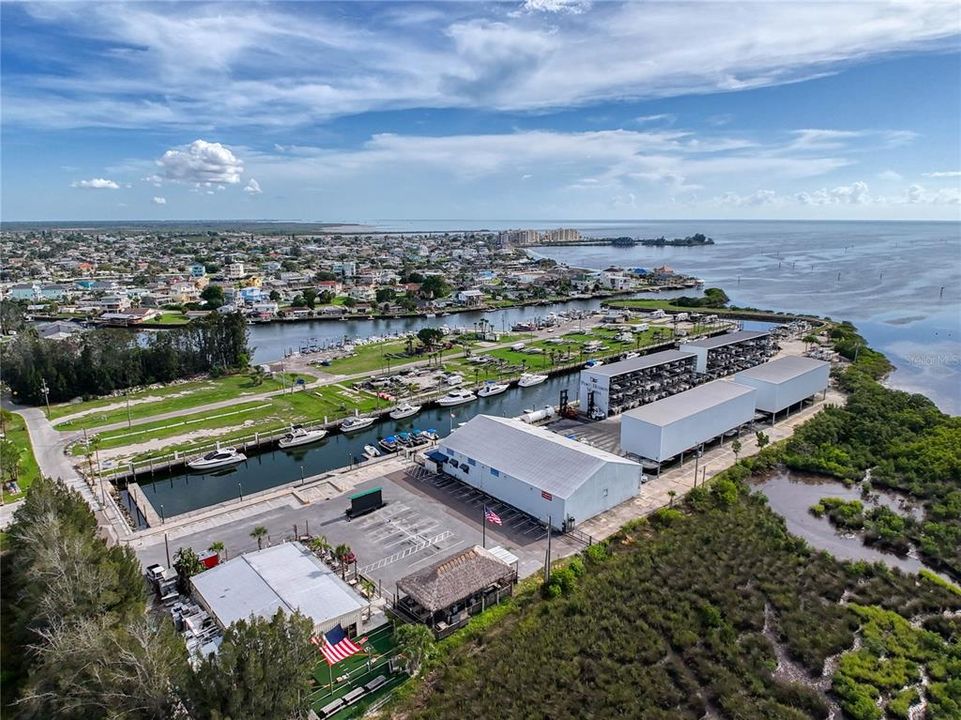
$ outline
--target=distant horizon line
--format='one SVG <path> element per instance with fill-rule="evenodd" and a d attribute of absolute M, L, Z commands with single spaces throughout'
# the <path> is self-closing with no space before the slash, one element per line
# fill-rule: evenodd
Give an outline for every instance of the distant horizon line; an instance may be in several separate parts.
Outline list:
<path fill-rule="evenodd" d="M 10 225 L 96 225 L 147 224 L 158 225 L 187 224 L 280 224 L 284 223 L 333 227 L 376 227 L 376 224 L 400 222 L 407 223 L 539 223 L 562 224 L 608 224 L 702 222 L 707 223 L 929 223 L 961 224 L 961 216 L 957 219 L 874 219 L 832 218 L 826 219 L 788 218 L 632 218 L 615 220 L 595 218 L 582 219 L 568 218 L 415 218 L 382 218 L 367 222 L 261 218 L 161 219 L 107 219 L 85 220 L 78 219 L 18 220 L 0 220 L 0 229 Z"/>

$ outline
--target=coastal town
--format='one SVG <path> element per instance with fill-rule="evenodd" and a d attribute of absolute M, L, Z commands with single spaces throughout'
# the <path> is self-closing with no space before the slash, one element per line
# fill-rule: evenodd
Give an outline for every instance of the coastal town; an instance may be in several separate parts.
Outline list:
<path fill-rule="evenodd" d="M 602 297 L 646 289 L 695 287 L 696 280 L 675 274 L 669 266 L 591 271 L 569 267 L 528 254 L 525 247 L 580 240 L 578 230 L 563 229 L 417 234 L 282 234 L 261 232 L 174 232 L 54 230 L 4 231 L 0 234 L 0 249 L 6 261 L 0 275 L 0 297 L 19 303 L 29 317 L 54 323 L 40 332 L 56 338 L 78 329 L 64 322 L 78 321 L 117 326 L 170 327 L 211 311 L 242 313 L 250 322 L 426 315 L 467 309 L 482 310 L 575 298 Z"/>

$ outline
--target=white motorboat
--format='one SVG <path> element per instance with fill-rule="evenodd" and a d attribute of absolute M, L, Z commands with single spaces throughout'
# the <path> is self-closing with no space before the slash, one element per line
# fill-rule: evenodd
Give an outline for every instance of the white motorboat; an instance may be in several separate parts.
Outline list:
<path fill-rule="evenodd" d="M 368 444 L 364 446 L 363 454 L 369 459 L 376 457 L 378 457 L 382 455 L 381 451 L 374 445 Z"/>
<path fill-rule="evenodd" d="M 418 405 L 412 405 L 406 402 L 404 402 L 389 413 L 390 418 L 394 420 L 399 420 L 410 417 L 417 414 L 421 409 L 422 406 Z"/>
<path fill-rule="evenodd" d="M 206 470 L 224 467 L 246 461 L 247 459 L 246 455 L 240 452 L 234 447 L 219 448 L 210 452 L 187 463 L 188 467 L 195 470 Z"/>
<path fill-rule="evenodd" d="M 445 380 L 449 386 L 457 386 L 463 384 L 463 376 L 456 373 L 454 373 L 447 376 Z"/>
<path fill-rule="evenodd" d="M 464 389 L 455 389 L 437 401 L 438 405 L 445 407 L 463 404 L 477 400 L 476 396 L 468 390 Z"/>
<path fill-rule="evenodd" d="M 476 393 L 480 397 L 487 397 L 500 394 L 506 391 L 509 387 L 509 385 L 505 383 L 490 382 L 486 382 L 482 388 Z"/>
<path fill-rule="evenodd" d="M 299 426 L 294 426 L 287 434 L 278 441 L 279 447 L 284 449 L 308 444 L 322 440 L 328 434 L 326 429 L 317 429 L 309 430 Z"/>
<path fill-rule="evenodd" d="M 590 369 L 598 367 L 603 365 L 603 361 L 594 359 L 588 361 L 585 365 L 585 369 Z"/>
<path fill-rule="evenodd" d="M 344 433 L 348 433 L 361 430 L 371 426 L 376 420 L 372 417 L 362 417 L 357 416 L 346 419 L 339 427 L 340 431 Z"/>
<path fill-rule="evenodd" d="M 518 387 L 531 387 L 543 383 L 548 379 L 548 375 L 528 373 L 525 373 L 520 376 L 518 383 Z"/>

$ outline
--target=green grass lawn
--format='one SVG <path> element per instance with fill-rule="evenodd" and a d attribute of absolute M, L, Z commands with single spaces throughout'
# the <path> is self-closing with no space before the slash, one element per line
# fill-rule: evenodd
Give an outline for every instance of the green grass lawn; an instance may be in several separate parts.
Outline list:
<path fill-rule="evenodd" d="M 249 420 L 260 420 L 276 416 L 278 408 L 268 400 L 244 403 L 202 413 L 196 413 L 108 431 L 98 435 L 101 450 L 114 448 L 181 435 L 199 430 L 208 430 L 239 425 Z M 82 442 L 73 447 L 73 455 L 83 455 L 86 450 Z"/>
<path fill-rule="evenodd" d="M 365 684 L 379 675 L 386 675 L 389 681 L 375 692 L 365 696 L 358 702 L 332 716 L 333 720 L 346 720 L 362 716 L 368 707 L 407 680 L 407 676 L 403 674 L 391 675 L 386 661 L 395 651 L 393 640 L 393 630 L 389 625 L 378 629 L 369 635 L 365 647 L 372 648 L 371 661 L 371 671 L 367 669 L 367 653 L 361 653 L 345 660 L 330 668 L 321 656 L 314 672 L 315 689 L 310 698 L 310 705 L 314 710 L 318 710 L 332 701 Z M 331 670 L 334 679 L 345 676 L 350 678 L 333 684 L 333 693 L 330 689 Z"/>
<path fill-rule="evenodd" d="M 4 489 L 3 496 L 4 502 L 16 499 L 23 495 L 35 479 L 39 477 L 39 468 L 31 444 L 24 420 L 20 415 L 4 410 L 0 410 L 2 414 L 5 439 L 13 443 L 19 450 L 20 464 L 17 475 L 17 483 L 20 489 L 20 493 L 8 494 Z M 5 483 L 9 478 L 8 468 L 2 468 Z"/>
<path fill-rule="evenodd" d="M 182 313 L 178 312 L 165 312 L 157 317 L 149 321 L 152 324 L 169 325 L 173 326 L 189 324 L 190 320 Z"/>
<path fill-rule="evenodd" d="M 237 374 L 218 378 L 169 385 L 158 389 L 141 391 L 130 394 L 130 419 L 141 419 L 164 413 L 185 410 L 202 405 L 233 399 L 243 402 L 243 396 L 278 390 L 283 387 L 280 375 L 267 379 L 258 385 L 246 374 Z M 51 407 L 51 418 L 59 430 L 74 430 L 95 428 L 104 425 L 126 421 L 128 417 L 124 397 L 119 396 L 78 403 L 61 404 Z M 57 419 L 82 412 L 118 404 L 122 406 L 99 412 L 91 412 L 72 421 L 57 423 Z M 304 377 L 309 383 L 314 377 L 287 373 L 283 379 L 288 385 L 298 377 Z M 133 402 L 146 398 L 158 399 L 136 404 Z"/>
<path fill-rule="evenodd" d="M 390 356 L 390 367 L 416 362 L 419 360 L 426 361 L 428 355 L 408 357 L 405 354 L 407 342 L 402 340 L 358 346 L 353 356 L 333 360 L 328 368 L 329 372 L 348 375 L 359 373 L 386 370 L 388 365 L 386 356 Z"/>
<path fill-rule="evenodd" d="M 266 399 L 206 412 L 111 431 L 101 435 L 101 449 L 119 448 L 157 439 L 172 438 L 201 429 L 210 430 L 231 428 L 246 422 L 244 428 L 212 434 L 186 442 L 177 442 L 132 456 L 135 461 L 161 458 L 176 452 L 183 453 L 218 442 L 224 444 L 259 433 L 266 434 L 278 432 L 296 423 L 322 422 L 326 416 L 331 422 L 353 414 L 355 409 L 365 413 L 380 408 L 387 408 L 393 404 L 365 390 L 348 388 L 342 385 L 330 385 L 276 396 Z M 81 442 L 73 448 L 73 455 L 83 455 L 86 449 Z"/>

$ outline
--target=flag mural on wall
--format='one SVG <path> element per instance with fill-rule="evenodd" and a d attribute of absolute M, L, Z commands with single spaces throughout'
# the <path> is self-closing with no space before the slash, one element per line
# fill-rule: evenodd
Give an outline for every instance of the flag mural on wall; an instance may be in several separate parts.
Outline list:
<path fill-rule="evenodd" d="M 348 638 L 342 627 L 338 625 L 323 635 L 311 637 L 311 642 L 318 647 L 329 665 L 333 665 L 355 654 L 363 651 L 362 647 Z"/>

